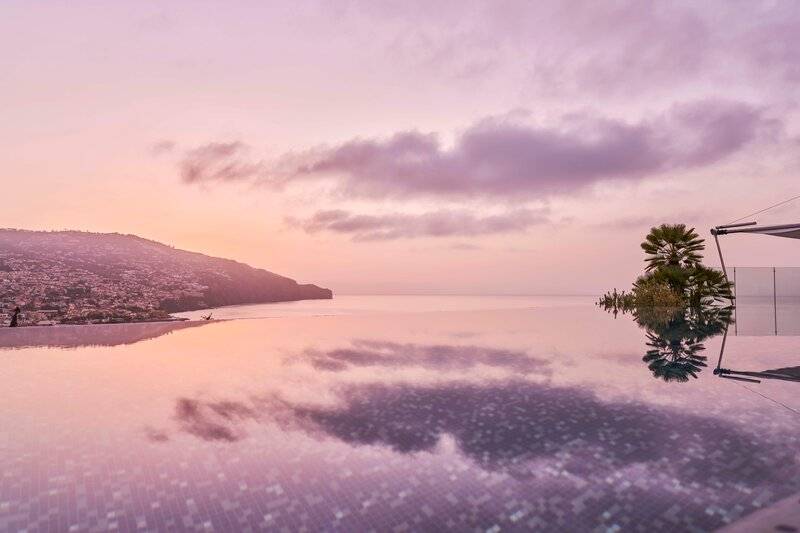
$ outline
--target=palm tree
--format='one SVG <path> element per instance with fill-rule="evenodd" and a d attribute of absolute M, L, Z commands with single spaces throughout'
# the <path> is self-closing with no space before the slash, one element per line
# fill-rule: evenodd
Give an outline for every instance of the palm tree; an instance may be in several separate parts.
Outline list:
<path fill-rule="evenodd" d="M 687 288 L 687 299 L 690 306 L 695 307 L 700 307 L 712 304 L 716 301 L 729 300 L 732 296 L 732 285 L 721 271 L 700 265 L 692 269 L 689 273 Z"/>
<path fill-rule="evenodd" d="M 704 240 L 699 237 L 694 228 L 687 229 L 685 224 L 664 224 L 652 228 L 641 246 L 648 257 L 644 259 L 647 263 L 646 272 L 659 268 L 667 267 L 692 268 L 701 264 L 702 257 L 700 253 L 704 248 Z"/>

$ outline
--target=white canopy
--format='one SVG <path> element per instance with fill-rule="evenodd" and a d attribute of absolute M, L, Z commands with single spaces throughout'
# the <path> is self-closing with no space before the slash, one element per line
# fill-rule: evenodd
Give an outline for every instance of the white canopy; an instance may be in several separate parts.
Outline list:
<path fill-rule="evenodd" d="M 758 227 L 753 223 L 745 223 L 747 224 L 722 226 L 713 229 L 712 234 L 717 235 L 721 235 L 737 233 L 749 233 L 762 234 L 796 239 L 800 239 L 800 223 Z"/>
<path fill-rule="evenodd" d="M 743 223 L 737 223 L 720 226 L 711 229 L 711 233 L 714 237 L 718 252 L 722 269 L 727 281 L 728 279 L 727 272 L 721 248 L 719 242 L 718 236 L 723 235 L 737 233 L 743 233 L 760 234 L 776 236 L 796 239 L 800 239 L 800 223 L 766 226 L 757 226 L 757 222 L 745 222 Z M 731 296 L 731 302 L 734 303 L 735 296 Z"/>

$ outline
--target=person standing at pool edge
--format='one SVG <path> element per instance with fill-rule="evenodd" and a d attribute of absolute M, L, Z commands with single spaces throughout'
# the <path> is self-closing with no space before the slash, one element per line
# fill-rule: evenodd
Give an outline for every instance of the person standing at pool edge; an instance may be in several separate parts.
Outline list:
<path fill-rule="evenodd" d="M 18 327 L 18 317 L 20 313 L 20 308 L 16 307 L 12 316 L 11 323 L 10 321 L 9 327 Z"/>

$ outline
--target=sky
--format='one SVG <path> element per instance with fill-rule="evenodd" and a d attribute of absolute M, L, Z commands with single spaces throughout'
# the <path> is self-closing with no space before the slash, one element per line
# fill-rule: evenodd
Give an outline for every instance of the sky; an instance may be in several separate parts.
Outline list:
<path fill-rule="evenodd" d="M 597 294 L 613 287 L 627 288 L 644 266 L 640 243 L 652 225 L 684 222 L 701 232 L 800 194 L 800 9 L 796 1 L 606 2 L 494 0 L 484 2 L 374 1 L 2 1 L 0 9 L 0 181 L 0 227 L 132 233 L 185 249 L 231 258 L 343 293 Z M 741 266 L 800 266 L 800 246 L 794 241 L 761 236 L 725 237 L 726 263 Z M 755 217 L 761 223 L 800 222 L 800 199 Z M 708 248 L 707 263 L 718 266 L 715 249 Z"/>

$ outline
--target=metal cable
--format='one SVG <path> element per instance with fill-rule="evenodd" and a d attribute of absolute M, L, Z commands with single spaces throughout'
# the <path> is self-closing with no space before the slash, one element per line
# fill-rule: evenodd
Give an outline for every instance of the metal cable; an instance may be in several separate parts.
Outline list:
<path fill-rule="evenodd" d="M 762 213 L 774 208 L 785 204 L 797 199 L 800 199 L 800 195 L 798 195 L 788 199 L 755 212 L 749 214 L 737 219 L 730 222 L 727 224 L 732 224 L 751 217 Z"/>

